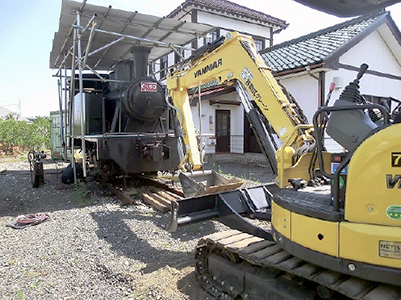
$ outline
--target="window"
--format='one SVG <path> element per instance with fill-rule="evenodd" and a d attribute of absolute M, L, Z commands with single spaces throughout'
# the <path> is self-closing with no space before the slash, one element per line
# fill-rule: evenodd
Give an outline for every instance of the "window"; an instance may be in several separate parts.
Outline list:
<path fill-rule="evenodd" d="M 256 48 L 257 51 L 260 51 L 264 49 L 264 41 L 259 39 L 254 38 L 254 41 Z"/>
<path fill-rule="evenodd" d="M 160 60 L 160 79 L 164 78 L 165 76 L 166 78 L 168 66 L 167 61 L 168 63 L 168 56 L 166 55 L 167 56 L 163 56 Z"/>
<path fill-rule="evenodd" d="M 178 62 L 182 61 L 185 56 L 185 54 L 184 49 L 175 49 L 178 51 L 174 53 L 174 63 L 178 63 Z"/>
<path fill-rule="evenodd" d="M 204 42 L 205 44 L 214 42 L 214 41 L 218 39 L 219 35 L 219 32 L 220 31 L 216 30 L 210 33 L 205 37 Z"/>
<path fill-rule="evenodd" d="M 149 69 L 148 73 L 152 75 L 153 76 L 154 76 L 156 68 L 156 64 L 157 63 L 153 62 L 149 65 Z"/>

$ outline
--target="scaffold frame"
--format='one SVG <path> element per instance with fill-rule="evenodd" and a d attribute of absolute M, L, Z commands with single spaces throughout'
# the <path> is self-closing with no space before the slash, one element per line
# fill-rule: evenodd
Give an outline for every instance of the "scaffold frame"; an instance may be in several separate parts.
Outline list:
<path fill-rule="evenodd" d="M 54 37 L 52 50 L 50 54 L 50 68 L 57 71 L 53 76 L 57 77 L 62 145 L 63 160 L 71 161 L 74 172 L 74 182 L 77 183 L 75 164 L 74 143 L 75 139 L 81 140 L 82 153 L 85 153 L 85 143 L 86 137 L 84 133 L 84 112 L 82 108 L 80 117 L 81 135 L 75 135 L 73 121 L 74 94 L 79 94 L 79 100 L 83 106 L 84 83 L 84 71 L 95 75 L 100 82 L 115 81 L 107 78 L 103 75 L 110 73 L 117 62 L 127 59 L 132 46 L 145 46 L 151 48 L 148 65 L 150 66 L 156 62 L 162 57 L 172 52 L 180 54 L 182 50 L 196 50 L 191 47 L 192 42 L 206 35 L 214 30 L 212 26 L 159 17 L 115 9 L 110 6 L 106 7 L 89 4 L 85 0 L 81 3 L 76 1 L 62 0 L 59 28 Z M 86 158 L 84 154 L 82 157 L 83 175 L 87 177 Z M 78 80 L 78 90 L 75 92 L 76 82 Z"/>

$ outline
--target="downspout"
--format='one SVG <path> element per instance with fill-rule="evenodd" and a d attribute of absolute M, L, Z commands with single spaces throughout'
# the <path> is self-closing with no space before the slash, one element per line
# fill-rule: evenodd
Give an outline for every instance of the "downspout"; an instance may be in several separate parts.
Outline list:
<path fill-rule="evenodd" d="M 318 81 L 318 101 L 317 106 L 318 108 L 324 105 L 324 88 L 323 88 L 325 84 L 325 72 L 323 71 L 319 72 L 319 76 L 317 76 L 311 73 L 311 71 L 310 66 L 306 66 L 305 69 L 306 70 L 308 75 Z"/>
<path fill-rule="evenodd" d="M 325 77 L 326 72 L 322 71 L 320 72 L 319 73 L 319 107 L 320 107 L 324 106 L 325 100 Z"/>

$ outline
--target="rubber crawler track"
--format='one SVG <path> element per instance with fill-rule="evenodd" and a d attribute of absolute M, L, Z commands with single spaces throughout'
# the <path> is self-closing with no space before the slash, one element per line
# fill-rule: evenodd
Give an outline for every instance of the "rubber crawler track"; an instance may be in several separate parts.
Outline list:
<path fill-rule="evenodd" d="M 327 299 L 335 299 L 330 295 L 339 295 L 340 299 L 377 300 L 394 300 L 401 299 L 401 288 L 396 286 L 381 284 L 342 274 L 316 266 L 291 255 L 282 249 L 274 242 L 234 230 L 230 230 L 213 234 L 202 238 L 199 242 L 195 253 L 197 278 L 205 290 L 215 297 L 221 299 L 259 299 L 248 292 L 246 284 L 242 287 L 238 287 L 238 283 L 230 285 L 210 273 L 208 265 L 212 255 L 224 258 L 232 266 L 239 266 L 245 262 L 249 263 L 252 267 L 245 268 L 245 272 L 252 273 L 253 279 L 265 272 L 285 274 L 285 276 L 295 282 L 310 282 L 311 286 L 323 288 L 327 295 Z M 286 295 L 272 299 L 314 299 L 309 297 L 299 298 L 291 291 Z M 222 277 L 230 278 L 229 273 Z M 264 294 L 269 293 L 268 287 Z M 305 290 L 305 283 L 301 288 Z M 260 299 L 271 299 L 266 297 Z"/>

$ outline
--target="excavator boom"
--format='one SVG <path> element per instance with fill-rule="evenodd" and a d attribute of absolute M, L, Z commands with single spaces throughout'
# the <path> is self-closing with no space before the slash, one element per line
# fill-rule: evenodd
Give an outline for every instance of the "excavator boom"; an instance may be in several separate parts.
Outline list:
<path fill-rule="evenodd" d="M 177 68 L 170 71 L 167 78 L 167 87 L 175 105 L 181 113 L 181 124 L 185 133 L 184 140 L 186 145 L 189 164 L 194 166 L 195 170 L 201 168 L 202 163 L 199 158 L 199 151 L 189 103 L 188 91 L 216 79 L 218 84 L 234 85 L 249 120 L 255 130 L 259 142 L 269 162 L 274 173 L 278 174 L 277 181 L 278 185 L 283 186 L 287 185 L 290 178 L 302 178 L 308 181 L 310 177 L 307 163 L 302 162 L 302 152 L 294 162 L 294 155 L 298 149 L 311 148 L 314 142 L 311 125 L 305 124 L 305 118 L 299 111 L 297 105 L 289 100 L 284 93 L 281 87 L 273 77 L 270 70 L 256 50 L 253 40 L 249 37 L 234 32 L 227 34 L 225 38 L 220 39 Z M 267 120 L 284 145 L 279 149 L 275 149 L 261 116 Z"/>

